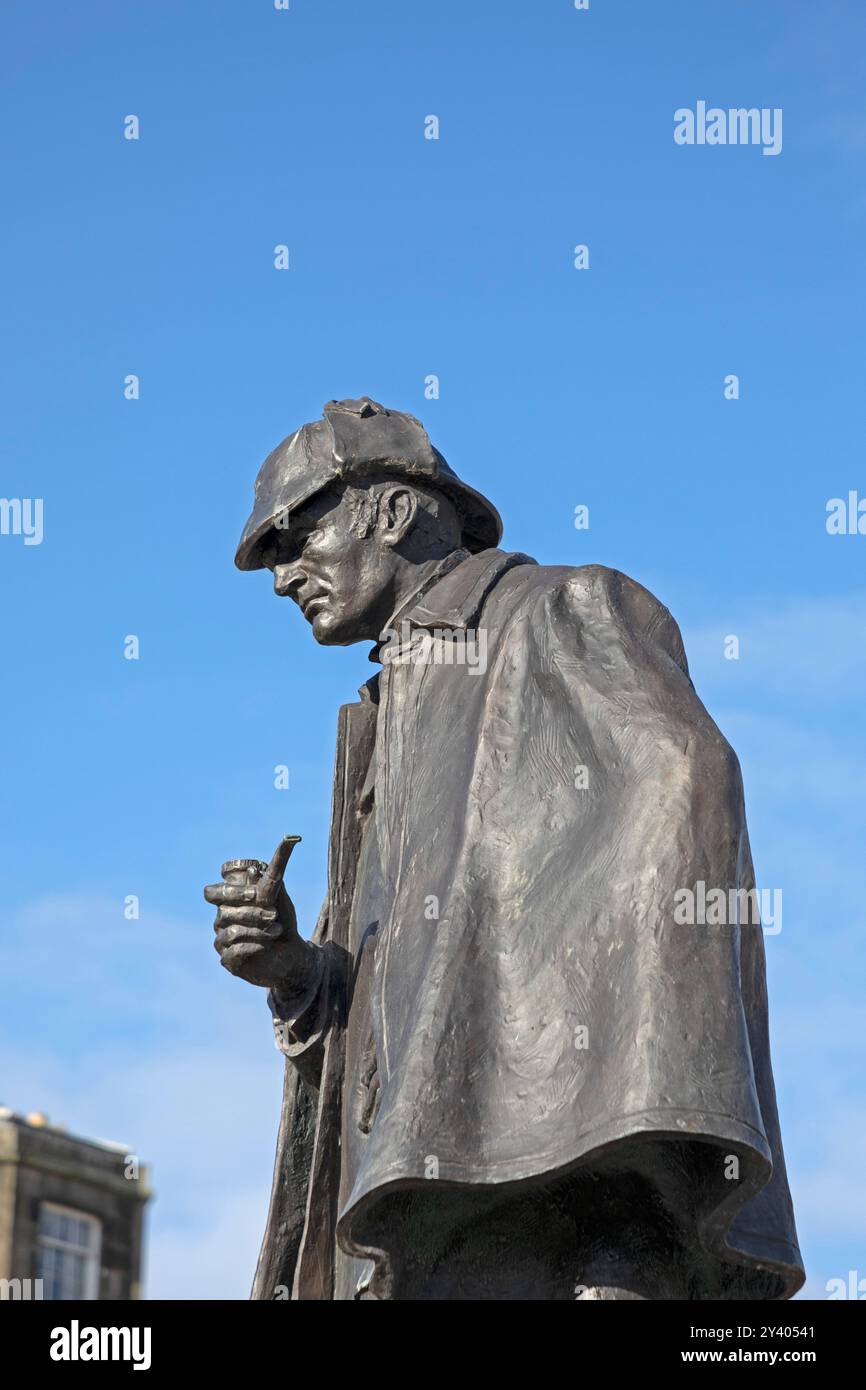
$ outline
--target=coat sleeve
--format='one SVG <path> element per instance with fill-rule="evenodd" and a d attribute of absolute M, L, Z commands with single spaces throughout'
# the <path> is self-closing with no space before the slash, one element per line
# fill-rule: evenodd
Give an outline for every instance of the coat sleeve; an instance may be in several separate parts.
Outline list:
<path fill-rule="evenodd" d="M 335 975 L 338 965 L 324 938 L 327 934 L 328 916 L 328 900 L 326 896 L 311 940 L 317 947 L 315 958 L 318 964 L 318 974 L 303 998 L 285 996 L 276 988 L 268 992 L 267 1001 L 272 1016 L 276 1046 L 293 1065 L 304 1080 L 314 1088 L 319 1086 L 324 1050 L 324 1042 L 333 1018 L 333 1000 L 335 996 Z"/>
<path fill-rule="evenodd" d="M 280 1122 L 268 1216 L 251 1296 L 253 1300 L 289 1299 L 295 1268 L 304 1228 L 307 1194 L 317 1123 L 319 1081 L 321 1072 L 325 1028 L 317 1027 L 327 984 L 326 973 L 323 969 L 316 992 L 308 997 L 292 1018 L 272 990 L 268 995 L 278 1047 L 286 1058 Z M 324 966 L 329 904 L 327 894 L 311 939 L 321 947 Z M 305 1034 L 304 1040 L 291 1038 L 294 1026 Z"/>

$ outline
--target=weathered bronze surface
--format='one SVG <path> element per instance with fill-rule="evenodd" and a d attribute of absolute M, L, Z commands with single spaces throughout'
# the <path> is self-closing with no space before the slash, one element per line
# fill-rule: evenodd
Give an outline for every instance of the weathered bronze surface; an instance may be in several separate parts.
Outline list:
<path fill-rule="evenodd" d="M 215 946 L 226 969 L 267 991 L 287 1075 L 269 1217 L 253 1291 L 254 1299 L 785 1299 L 804 1281 L 782 1151 L 769 1050 L 762 927 L 750 912 L 754 882 L 738 760 L 694 692 L 677 623 L 644 587 L 604 566 L 540 566 L 527 556 L 497 549 L 502 527 L 495 508 L 451 472 L 417 420 L 364 399 L 329 403 L 323 420 L 299 429 L 265 461 L 236 560 L 241 569 L 271 569 L 276 591 L 296 601 L 322 645 L 372 641 L 381 670 L 339 714 L 326 902 L 310 942 L 302 940 L 282 877 L 296 837 L 286 837 L 268 867 L 236 863 L 204 896 L 218 907 Z M 685 924 L 675 908 L 685 889 L 733 904 L 725 922 Z"/>

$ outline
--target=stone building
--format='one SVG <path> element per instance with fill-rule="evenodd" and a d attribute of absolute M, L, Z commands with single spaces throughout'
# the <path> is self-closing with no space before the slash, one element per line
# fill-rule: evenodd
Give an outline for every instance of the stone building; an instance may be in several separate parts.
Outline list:
<path fill-rule="evenodd" d="M 142 1234 L 144 1209 L 150 1195 L 147 1171 L 136 1155 L 120 1145 L 70 1135 L 38 1113 L 22 1116 L 0 1107 L 0 1298 L 131 1300 L 141 1297 Z"/>

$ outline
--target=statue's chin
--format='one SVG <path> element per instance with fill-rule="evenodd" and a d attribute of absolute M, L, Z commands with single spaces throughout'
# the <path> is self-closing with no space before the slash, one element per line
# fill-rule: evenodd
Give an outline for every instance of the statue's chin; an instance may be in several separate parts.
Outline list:
<path fill-rule="evenodd" d="M 316 641 L 321 645 L 349 645 L 366 639 L 364 632 L 358 630 L 359 624 L 345 618 L 341 620 L 339 616 L 328 610 L 321 610 L 314 615 L 311 622 L 312 633 Z"/>

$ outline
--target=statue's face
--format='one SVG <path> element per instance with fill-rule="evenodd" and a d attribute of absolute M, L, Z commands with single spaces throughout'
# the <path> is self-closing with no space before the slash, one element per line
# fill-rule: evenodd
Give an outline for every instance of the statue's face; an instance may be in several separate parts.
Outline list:
<path fill-rule="evenodd" d="M 310 624 L 317 642 L 326 645 L 347 645 L 361 640 L 376 640 L 392 612 L 394 572 L 393 551 L 375 528 L 369 536 L 359 535 L 353 506 L 347 493 L 334 489 L 319 494 L 291 515 L 288 527 L 274 530 L 272 542 L 262 555 L 266 565 L 273 570 L 275 593 L 293 598 Z"/>

